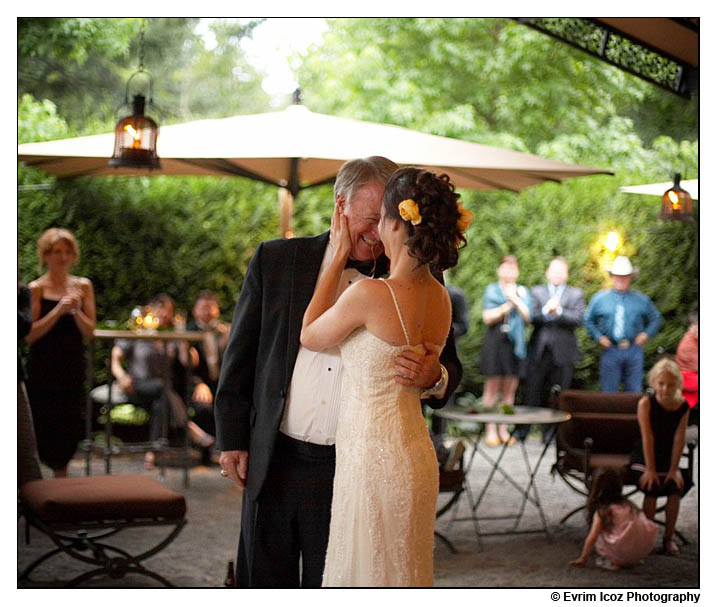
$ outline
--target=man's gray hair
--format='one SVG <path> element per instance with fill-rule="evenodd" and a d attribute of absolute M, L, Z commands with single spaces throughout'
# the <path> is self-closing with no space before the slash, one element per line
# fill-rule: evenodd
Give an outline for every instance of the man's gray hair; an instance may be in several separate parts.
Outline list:
<path fill-rule="evenodd" d="M 346 200 L 348 206 L 351 202 L 354 192 L 364 186 L 374 183 L 385 186 L 393 172 L 400 167 L 386 157 L 377 156 L 355 159 L 345 162 L 340 169 L 337 175 L 334 186 L 334 201 L 340 193 Z"/>

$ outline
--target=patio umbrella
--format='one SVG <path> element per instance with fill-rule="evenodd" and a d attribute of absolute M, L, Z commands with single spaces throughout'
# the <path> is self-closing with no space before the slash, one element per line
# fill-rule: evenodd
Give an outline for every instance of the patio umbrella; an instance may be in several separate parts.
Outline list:
<path fill-rule="evenodd" d="M 620 192 L 627 193 L 661 196 L 674 185 L 672 181 L 667 182 L 620 187 Z M 689 193 L 693 200 L 698 200 L 698 178 L 691 180 L 680 180 L 680 186 Z"/>
<path fill-rule="evenodd" d="M 419 132 L 402 127 L 336 117 L 311 112 L 303 105 L 291 105 L 282 111 L 205 120 L 161 127 L 157 147 L 162 168 L 153 170 L 109 167 L 107 162 L 113 150 L 114 134 L 109 134 L 18 145 L 18 159 L 27 165 L 39 168 L 60 178 L 108 175 L 187 175 L 243 176 L 286 188 L 295 196 L 301 189 L 331 182 L 345 160 L 381 154 L 401 165 L 415 165 L 448 174 L 457 187 L 486 190 L 508 189 L 517 192 L 527 187 L 547 181 L 559 182 L 568 178 L 597 174 L 613 174 L 606 170 L 565 163 L 537 156 Z"/>

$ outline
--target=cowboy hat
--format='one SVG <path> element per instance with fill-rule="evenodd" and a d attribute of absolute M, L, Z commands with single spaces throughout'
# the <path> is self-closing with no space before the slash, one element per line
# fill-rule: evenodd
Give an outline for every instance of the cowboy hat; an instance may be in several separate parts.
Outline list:
<path fill-rule="evenodd" d="M 638 272 L 638 269 L 633 267 L 627 256 L 617 256 L 610 267 L 609 272 L 611 275 L 622 276 L 636 276 Z"/>

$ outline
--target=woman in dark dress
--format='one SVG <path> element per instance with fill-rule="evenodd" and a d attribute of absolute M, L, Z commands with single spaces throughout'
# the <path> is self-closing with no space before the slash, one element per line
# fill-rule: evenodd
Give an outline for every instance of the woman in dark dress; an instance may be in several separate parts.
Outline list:
<path fill-rule="evenodd" d="M 85 403 L 85 362 L 83 337 L 91 338 L 96 322 L 94 291 L 90 279 L 71 275 L 70 270 L 79 258 L 78 245 L 72 233 L 65 229 L 51 228 L 46 230 L 38 241 L 37 250 L 41 265 L 47 265 L 48 271 L 29 285 L 32 298 L 32 327 L 25 339 L 30 345 L 27 369 L 28 377 L 27 386 L 35 427 L 40 460 L 52 469 L 56 477 L 67 476 L 67 466 L 84 434 L 83 414 Z"/>
<path fill-rule="evenodd" d="M 525 328 L 530 319 L 530 294 L 523 285 L 518 285 L 519 267 L 516 257 L 508 254 L 502 260 L 497 270 L 498 281 L 489 285 L 484 292 L 482 320 L 488 326 L 482 347 L 480 371 L 486 379 L 482 396 L 482 404 L 486 407 L 494 407 L 501 394 L 501 404 L 513 405 L 526 354 Z M 486 444 L 493 447 L 505 442 L 515 442 L 509 435 L 505 425 L 499 425 L 497 434 L 496 424 L 486 424 Z"/>

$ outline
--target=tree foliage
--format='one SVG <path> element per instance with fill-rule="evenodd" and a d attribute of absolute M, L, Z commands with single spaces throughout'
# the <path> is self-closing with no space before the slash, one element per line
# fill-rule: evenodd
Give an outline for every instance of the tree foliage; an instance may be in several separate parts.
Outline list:
<path fill-rule="evenodd" d="M 59 113 L 77 134 L 93 134 L 113 129 L 124 101 L 127 81 L 139 66 L 142 35 L 144 29 L 143 61 L 145 70 L 151 74 L 154 106 L 147 106 L 147 113 L 163 124 L 261 111 L 268 105 L 268 98 L 261 88 L 261 76 L 246 60 L 240 46 L 241 38 L 251 35 L 259 20 L 243 24 L 235 20 L 216 20 L 209 26 L 217 45 L 209 50 L 197 29 L 199 18 L 105 19 L 20 18 L 18 24 L 18 100 L 28 93 L 39 99 L 50 99 L 56 104 Z M 138 92 L 148 96 L 150 83 L 146 75 L 133 78 L 129 98 Z"/>
<path fill-rule="evenodd" d="M 31 94 L 25 93 L 18 104 L 18 143 L 36 142 L 57 139 L 69 136 L 70 130 L 65 120 L 58 116 L 55 104 L 48 99 L 37 101 Z"/>
<path fill-rule="evenodd" d="M 141 26 L 141 19 L 129 18 L 18 18 L 18 58 L 20 65 L 36 59 L 42 61 L 53 60 L 59 62 L 73 61 L 82 66 L 92 55 L 103 55 L 111 58 L 126 55 L 129 48 L 130 40 L 138 33 Z"/>
<path fill-rule="evenodd" d="M 515 137 L 516 148 L 535 151 L 540 143 L 550 141 L 561 135 L 589 134 L 606 126 L 619 110 L 641 106 L 652 93 L 651 85 L 540 33 L 507 19 L 445 18 L 379 19 L 332 19 L 322 42 L 307 53 L 298 75 L 308 105 L 317 111 L 397 124 L 444 135 L 492 144 L 498 134 Z M 681 138 L 693 136 L 694 132 L 689 130 L 679 134 Z"/>
<path fill-rule="evenodd" d="M 60 115 L 80 134 L 95 132 L 104 125 L 106 131 L 114 123 L 113 112 L 120 100 L 119 93 L 123 88 L 122 74 L 118 67 L 129 62 L 131 42 L 140 32 L 142 19 L 34 18 L 19 18 L 18 23 L 18 99 L 29 92 L 38 100 L 49 99 L 58 107 Z"/>

